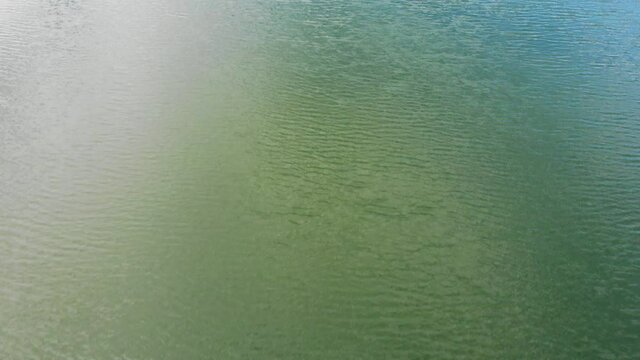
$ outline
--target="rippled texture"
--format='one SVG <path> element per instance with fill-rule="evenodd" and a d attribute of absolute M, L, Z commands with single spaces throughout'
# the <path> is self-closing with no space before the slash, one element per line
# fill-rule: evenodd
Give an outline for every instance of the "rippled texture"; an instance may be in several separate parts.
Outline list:
<path fill-rule="evenodd" d="M 233 359 L 640 358 L 640 7 L 636 1 L 312 1 L 244 1 L 8 0 L 0 2 L 0 359 Z"/>

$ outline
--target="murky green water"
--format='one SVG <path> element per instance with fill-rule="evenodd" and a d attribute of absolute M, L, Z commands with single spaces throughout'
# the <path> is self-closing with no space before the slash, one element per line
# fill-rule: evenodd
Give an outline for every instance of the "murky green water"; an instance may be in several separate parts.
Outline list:
<path fill-rule="evenodd" d="M 0 2 L 0 359 L 372 359 L 499 358 L 640 359 L 640 5 L 635 1 L 254 1 L 9 0 Z"/>

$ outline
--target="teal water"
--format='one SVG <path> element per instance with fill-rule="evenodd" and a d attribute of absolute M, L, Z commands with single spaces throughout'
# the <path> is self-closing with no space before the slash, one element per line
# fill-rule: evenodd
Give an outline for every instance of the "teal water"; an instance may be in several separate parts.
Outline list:
<path fill-rule="evenodd" d="M 0 359 L 586 359 L 640 359 L 640 6 L 637 1 L 290 1 L 242 1 L 9 0 L 0 3 Z"/>

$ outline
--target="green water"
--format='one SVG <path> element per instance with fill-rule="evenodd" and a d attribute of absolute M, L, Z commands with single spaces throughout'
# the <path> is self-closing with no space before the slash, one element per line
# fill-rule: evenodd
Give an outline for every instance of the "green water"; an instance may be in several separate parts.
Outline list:
<path fill-rule="evenodd" d="M 640 359 L 640 6 L 637 1 L 290 1 L 241 1 L 11 0 L 0 2 L 0 359 L 586 359 Z"/>

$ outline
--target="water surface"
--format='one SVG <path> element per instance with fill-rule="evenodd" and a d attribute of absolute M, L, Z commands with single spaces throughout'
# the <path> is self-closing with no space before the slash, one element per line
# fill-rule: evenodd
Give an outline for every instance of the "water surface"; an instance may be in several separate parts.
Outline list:
<path fill-rule="evenodd" d="M 296 1 L 245 1 L 5 0 L 0 7 L 0 359 L 277 359 L 584 358 L 638 359 L 640 355 L 640 7 L 636 1 Z"/>

